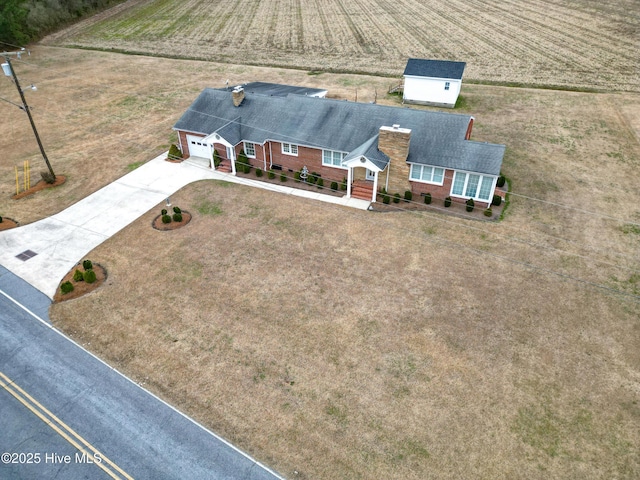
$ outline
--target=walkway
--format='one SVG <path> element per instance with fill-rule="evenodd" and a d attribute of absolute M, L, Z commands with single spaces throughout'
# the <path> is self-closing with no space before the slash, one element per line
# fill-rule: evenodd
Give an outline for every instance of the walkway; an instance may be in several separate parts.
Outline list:
<path fill-rule="evenodd" d="M 238 177 L 204 168 L 190 162 L 172 163 L 164 161 L 167 154 L 163 154 L 52 217 L 17 228 L 0 232 L 0 264 L 38 289 L 50 298 L 54 296 L 59 283 L 67 272 L 97 246 L 186 185 L 199 180 L 210 179 L 222 180 L 365 210 L 369 207 L 369 202 L 351 198 L 337 197 Z"/>

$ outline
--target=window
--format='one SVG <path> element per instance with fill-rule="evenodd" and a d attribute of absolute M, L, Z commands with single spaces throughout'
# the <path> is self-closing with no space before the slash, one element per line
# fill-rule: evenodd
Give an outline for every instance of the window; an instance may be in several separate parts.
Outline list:
<path fill-rule="evenodd" d="M 294 144 L 286 143 L 282 143 L 282 153 L 290 155 L 294 155 L 297 156 L 298 154 L 298 145 Z"/>
<path fill-rule="evenodd" d="M 450 88 L 450 82 L 445 82 L 444 90 L 447 90 L 447 92 Z"/>
<path fill-rule="evenodd" d="M 443 184 L 444 176 L 444 169 L 436 167 L 415 164 L 411 164 L 410 177 L 411 180 L 426 182 L 441 185 Z"/>
<path fill-rule="evenodd" d="M 337 167 L 342 167 L 342 160 L 346 157 L 346 153 L 339 152 L 337 151 L 323 150 L 322 164 L 326 166 Z"/>
<path fill-rule="evenodd" d="M 452 195 L 459 196 L 481 200 L 489 201 L 492 188 L 493 188 L 495 177 L 461 172 L 456 171 L 451 192 Z"/>
<path fill-rule="evenodd" d="M 244 145 L 244 150 L 247 157 L 252 158 L 256 158 L 255 148 L 255 144 L 251 142 L 246 142 L 245 140 Z"/>

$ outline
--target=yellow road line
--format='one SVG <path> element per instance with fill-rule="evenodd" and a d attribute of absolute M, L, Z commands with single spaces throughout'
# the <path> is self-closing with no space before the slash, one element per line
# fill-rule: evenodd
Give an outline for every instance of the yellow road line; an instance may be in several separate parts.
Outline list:
<path fill-rule="evenodd" d="M 0 385 L 9 393 L 33 413 L 82 453 L 93 457 L 97 454 L 101 460 L 100 462 L 94 462 L 94 464 L 103 470 L 110 476 L 115 479 L 119 479 L 124 478 L 128 480 L 133 480 L 133 478 L 105 456 L 61 420 L 43 406 L 4 374 L 0 371 Z M 107 464 L 122 475 L 122 478 L 109 469 L 104 463 Z M 78 442 L 83 444 L 94 454 L 92 455 L 82 446 Z M 43 413 L 34 408 L 35 404 Z"/>

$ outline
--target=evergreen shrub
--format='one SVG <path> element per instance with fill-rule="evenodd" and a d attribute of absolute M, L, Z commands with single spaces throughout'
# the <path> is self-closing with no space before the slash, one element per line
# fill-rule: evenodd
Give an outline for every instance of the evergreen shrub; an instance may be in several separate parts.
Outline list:
<path fill-rule="evenodd" d="M 87 270 L 91 270 L 93 266 L 91 261 L 87 259 L 85 260 L 84 260 L 82 264 L 85 271 Z"/>
<path fill-rule="evenodd" d="M 449 207 L 451 206 L 452 202 L 452 200 L 450 196 L 449 196 L 445 198 L 444 202 L 444 206 L 448 208 Z"/>
<path fill-rule="evenodd" d="M 76 269 L 73 276 L 73 280 L 76 282 L 83 281 L 84 277 L 83 276 L 83 272 L 78 269 Z"/>
<path fill-rule="evenodd" d="M 426 193 L 424 199 L 424 203 L 427 204 L 431 204 L 432 200 L 432 197 L 430 193 Z"/>
<path fill-rule="evenodd" d="M 94 270 L 88 270 L 83 273 L 84 280 L 85 282 L 89 284 L 94 283 L 96 280 L 96 274 Z"/>
<path fill-rule="evenodd" d="M 63 294 L 65 294 L 69 293 L 74 290 L 74 288 L 73 284 L 69 281 L 68 281 L 61 284 L 61 290 Z"/>

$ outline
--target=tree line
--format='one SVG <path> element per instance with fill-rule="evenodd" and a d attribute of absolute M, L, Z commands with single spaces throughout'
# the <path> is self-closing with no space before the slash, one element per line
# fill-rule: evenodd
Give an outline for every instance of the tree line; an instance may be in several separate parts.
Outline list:
<path fill-rule="evenodd" d="M 114 4 L 119 3 L 124 0 L 0 0 L 0 42 L 22 46 L 30 42 L 37 40 L 46 34 L 71 23 L 85 16 Z"/>

